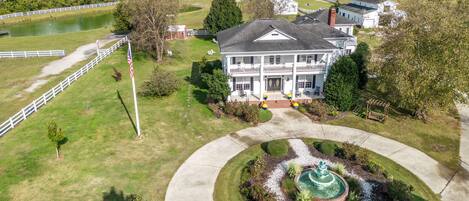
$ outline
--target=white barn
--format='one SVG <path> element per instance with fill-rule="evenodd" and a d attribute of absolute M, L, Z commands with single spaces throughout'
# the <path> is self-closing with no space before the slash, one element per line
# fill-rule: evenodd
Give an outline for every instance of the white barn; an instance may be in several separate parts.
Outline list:
<path fill-rule="evenodd" d="M 397 12 L 396 11 L 397 4 L 393 1 L 387 0 L 352 0 L 352 2 L 348 4 L 339 7 L 339 15 L 344 17 L 355 22 L 365 28 L 373 28 L 378 27 L 379 23 L 380 15 L 385 14 Z"/>

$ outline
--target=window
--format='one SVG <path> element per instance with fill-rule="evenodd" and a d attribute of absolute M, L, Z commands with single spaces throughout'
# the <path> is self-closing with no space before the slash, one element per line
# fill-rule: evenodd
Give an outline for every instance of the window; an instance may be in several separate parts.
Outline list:
<path fill-rule="evenodd" d="M 275 59 L 276 64 L 280 64 L 281 58 L 278 54 Z"/>
<path fill-rule="evenodd" d="M 271 65 L 275 64 L 275 56 L 269 56 L 269 62 Z"/>
<path fill-rule="evenodd" d="M 244 90 L 251 90 L 251 86 L 252 78 L 250 77 L 237 77 L 235 83 L 235 90 L 241 91 Z"/>
<path fill-rule="evenodd" d="M 315 80 L 315 76 L 314 74 L 312 78 L 311 75 L 299 75 L 301 76 L 297 76 L 297 89 L 310 89 L 314 87 L 313 85 L 314 85 Z M 312 80 L 314 81 L 311 81 Z"/>
<path fill-rule="evenodd" d="M 315 53 L 314 58 L 315 63 L 319 62 L 318 61 L 318 55 L 316 54 Z"/>
<path fill-rule="evenodd" d="M 246 64 L 253 64 L 254 62 L 254 57 L 250 56 L 252 57 L 243 57 L 243 63 Z"/>
<path fill-rule="evenodd" d="M 304 88 L 304 84 L 306 83 L 302 82 L 298 82 L 298 88 Z"/>
<path fill-rule="evenodd" d="M 347 34 L 351 35 L 350 30 L 350 28 L 347 28 L 346 31 Z"/>
<path fill-rule="evenodd" d="M 312 82 L 305 82 L 305 88 L 312 88 Z"/>
<path fill-rule="evenodd" d="M 346 54 L 349 55 L 351 54 L 351 50 L 350 49 L 346 49 Z"/>
<path fill-rule="evenodd" d="M 232 57 L 232 60 L 231 64 L 233 65 L 237 64 L 241 64 L 241 62 L 243 58 L 241 57 Z"/>
<path fill-rule="evenodd" d="M 317 56 L 316 54 L 314 55 L 298 55 L 297 63 L 298 62 L 306 62 L 307 64 L 311 64 L 313 60 L 316 62 L 317 62 Z"/>
<path fill-rule="evenodd" d="M 273 33 L 270 35 L 274 36 L 278 36 L 280 34 L 276 33 Z"/>

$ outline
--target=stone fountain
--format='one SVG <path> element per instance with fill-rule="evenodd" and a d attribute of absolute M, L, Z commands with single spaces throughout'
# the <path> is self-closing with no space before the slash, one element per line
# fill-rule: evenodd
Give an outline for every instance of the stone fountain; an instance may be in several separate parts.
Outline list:
<path fill-rule="evenodd" d="M 345 201 L 348 194 L 348 185 L 344 179 L 336 173 L 328 170 L 326 163 L 321 160 L 315 169 L 311 168 L 306 169 L 295 179 L 297 187 L 300 190 L 308 191 L 314 196 L 315 200 L 320 201 Z"/>

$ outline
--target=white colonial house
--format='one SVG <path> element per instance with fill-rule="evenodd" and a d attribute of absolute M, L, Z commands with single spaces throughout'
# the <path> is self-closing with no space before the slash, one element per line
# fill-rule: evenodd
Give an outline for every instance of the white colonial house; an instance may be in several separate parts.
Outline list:
<path fill-rule="evenodd" d="M 378 27 L 380 15 L 393 13 L 396 12 L 397 3 L 393 1 L 387 0 L 352 0 L 352 2 L 348 4 L 339 7 L 339 15 L 355 22 L 365 28 L 373 28 Z"/>
<path fill-rule="evenodd" d="M 296 24 L 282 20 L 266 20 L 257 20 L 222 31 L 217 34 L 217 39 L 221 52 L 224 72 L 230 77 L 229 82 L 231 93 L 228 100 L 235 101 L 249 101 L 253 102 L 261 100 L 263 96 L 267 95 L 269 100 L 286 100 L 289 93 L 294 100 L 322 98 L 324 82 L 331 66 L 339 56 L 347 53 L 346 45 L 354 41 L 354 37 L 337 30 L 324 23 Z"/>

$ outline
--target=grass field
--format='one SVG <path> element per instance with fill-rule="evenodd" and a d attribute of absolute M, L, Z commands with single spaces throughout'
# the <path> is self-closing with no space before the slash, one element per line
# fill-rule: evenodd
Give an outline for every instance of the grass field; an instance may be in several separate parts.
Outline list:
<path fill-rule="evenodd" d="M 39 74 L 43 66 L 52 61 L 59 59 L 58 57 L 44 57 L 40 58 L 30 58 L 24 59 L 20 58 L 14 59 L 0 59 L 0 71 L 9 73 L 0 73 L 0 112 L 0 123 L 7 117 L 15 113 L 21 108 L 29 104 L 29 102 L 38 97 L 41 93 L 28 93 L 23 90 L 27 88 L 34 82 L 34 77 Z M 81 45 L 92 43 L 98 39 L 103 38 L 110 33 L 109 27 L 87 31 L 45 36 L 13 37 L 11 38 L 0 38 L 0 51 L 19 50 L 36 50 L 59 49 L 64 49 L 68 55 Z M 53 76 L 50 80 L 51 85 L 46 85 L 37 90 L 39 92 L 47 91 L 49 87 L 59 82 L 61 77 L 59 76 Z M 81 67 L 82 64 L 76 66 L 73 70 Z M 68 71 L 64 73 L 68 75 L 72 71 Z"/>
<path fill-rule="evenodd" d="M 177 168 L 193 151 L 211 140 L 247 126 L 247 124 L 229 119 L 216 119 L 202 101 L 204 93 L 186 82 L 178 92 L 167 98 L 158 99 L 150 98 L 139 98 L 143 140 L 135 140 L 135 132 L 123 105 L 115 93 L 118 89 L 124 102 L 133 117 L 131 89 L 126 60 L 126 53 L 123 48 L 82 78 L 40 111 L 4 137 L 0 139 L 0 194 L 0 200 L 98 200 L 113 187 L 126 193 L 137 193 L 143 195 L 146 200 L 163 200 L 166 187 Z M 189 76 L 192 62 L 199 60 L 210 49 L 215 49 L 215 44 L 208 40 L 193 39 L 186 41 L 172 42 L 172 50 L 176 55 L 160 66 L 175 73 L 182 79 Z M 54 118 L 63 129 L 69 141 L 62 148 L 64 159 L 57 161 L 54 157 L 54 148 L 47 139 L 46 123 Z M 155 65 L 152 60 L 141 55 L 137 55 L 134 60 L 138 87 L 146 79 Z M 113 66 L 123 73 L 123 81 L 117 83 L 111 78 Z"/>
<path fill-rule="evenodd" d="M 216 201 L 245 201 L 239 191 L 240 177 L 243 169 L 249 161 L 264 153 L 260 145 L 255 145 L 244 151 L 228 162 L 223 168 L 220 173 L 215 186 L 214 199 Z M 435 201 L 439 200 L 438 196 L 433 193 L 428 187 L 413 174 L 391 160 L 370 151 L 370 159 L 377 163 L 382 165 L 385 170 L 396 179 L 398 179 L 412 185 L 415 189 L 415 195 L 416 193 L 415 201 L 421 200 L 421 197 L 429 201 Z M 315 140 L 309 139 L 304 139 L 305 143 L 310 144 Z"/>
<path fill-rule="evenodd" d="M 297 0 L 299 8 L 310 10 L 316 10 L 320 8 L 328 8 L 333 4 L 329 2 L 321 0 Z"/>

